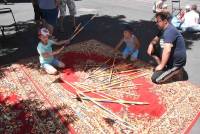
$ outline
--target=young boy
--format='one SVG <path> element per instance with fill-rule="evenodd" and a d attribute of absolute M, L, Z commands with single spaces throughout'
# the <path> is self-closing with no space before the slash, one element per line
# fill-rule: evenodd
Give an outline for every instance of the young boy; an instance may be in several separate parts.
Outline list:
<path fill-rule="evenodd" d="M 138 39 L 133 33 L 133 31 L 131 27 L 127 26 L 126 26 L 123 31 L 123 37 L 115 48 L 115 51 L 119 49 L 122 44 L 125 43 L 126 45 L 126 46 L 122 53 L 123 54 L 123 58 L 125 59 L 129 56 L 131 56 L 131 61 L 133 61 L 137 59 L 138 57 L 139 50 L 140 46 L 140 43 Z"/>
<path fill-rule="evenodd" d="M 39 57 L 40 63 L 42 68 L 44 68 L 47 73 L 50 74 L 57 74 L 57 69 L 54 67 L 64 68 L 65 66 L 65 64 L 54 57 L 56 55 L 60 53 L 64 48 L 64 46 L 59 49 L 55 51 L 52 51 L 52 46 L 53 44 L 57 45 L 68 44 L 71 42 L 69 40 L 65 40 L 57 42 L 55 42 L 49 39 L 49 31 L 45 28 L 43 28 L 39 30 L 38 36 L 40 40 L 40 41 L 37 47 L 37 50 L 40 56 Z"/>

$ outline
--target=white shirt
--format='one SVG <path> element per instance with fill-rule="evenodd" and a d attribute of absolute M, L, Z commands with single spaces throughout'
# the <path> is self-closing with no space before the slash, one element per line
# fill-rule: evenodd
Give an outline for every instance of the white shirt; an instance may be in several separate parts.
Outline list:
<path fill-rule="evenodd" d="M 184 21 L 183 26 L 186 27 L 192 27 L 198 25 L 199 19 L 199 15 L 196 11 L 192 10 L 188 12 L 184 15 Z"/>
<path fill-rule="evenodd" d="M 156 2 L 155 2 L 153 7 L 153 11 L 160 12 L 161 9 L 163 9 L 164 1 L 160 0 Z"/>

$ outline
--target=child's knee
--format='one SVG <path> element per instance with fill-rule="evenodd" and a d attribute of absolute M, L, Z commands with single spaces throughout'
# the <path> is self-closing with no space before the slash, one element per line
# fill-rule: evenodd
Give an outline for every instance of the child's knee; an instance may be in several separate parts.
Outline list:
<path fill-rule="evenodd" d="M 58 73 L 56 69 L 54 68 L 50 69 L 45 69 L 48 74 L 54 75 Z"/>
<path fill-rule="evenodd" d="M 137 55 L 132 55 L 130 60 L 133 61 L 137 60 Z"/>
<path fill-rule="evenodd" d="M 58 66 L 60 68 L 65 68 L 65 64 L 64 63 L 59 61 Z"/>
<path fill-rule="evenodd" d="M 126 53 L 122 53 L 122 55 L 123 59 L 127 59 L 128 58 L 128 54 Z"/>
<path fill-rule="evenodd" d="M 55 69 L 52 65 L 48 64 L 45 64 L 43 67 L 48 74 L 52 74 L 53 75 L 57 74 L 57 69 Z"/>
<path fill-rule="evenodd" d="M 131 57 L 130 61 L 131 60 L 132 61 L 136 61 L 138 59 L 135 57 Z"/>

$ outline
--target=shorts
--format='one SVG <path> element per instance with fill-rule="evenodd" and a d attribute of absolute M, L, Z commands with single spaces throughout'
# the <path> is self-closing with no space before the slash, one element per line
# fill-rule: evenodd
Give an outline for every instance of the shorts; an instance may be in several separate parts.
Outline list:
<path fill-rule="evenodd" d="M 69 14 L 72 16 L 75 16 L 76 14 L 76 8 L 74 0 L 61 0 L 60 11 L 60 16 L 65 16 L 66 14 L 66 5 L 67 5 L 69 10 Z"/>
<path fill-rule="evenodd" d="M 138 58 L 139 50 L 134 50 L 133 48 L 125 47 L 125 48 L 122 53 L 124 59 L 128 58 L 128 56 L 131 56 L 131 61 L 132 61 Z"/>
<path fill-rule="evenodd" d="M 65 66 L 65 64 L 57 59 L 56 58 L 50 63 L 43 63 L 41 64 L 41 68 L 42 68 L 49 74 L 53 74 L 57 73 L 57 69 L 54 67 L 64 68 Z"/>
<path fill-rule="evenodd" d="M 179 73 L 182 67 L 171 67 L 173 68 L 165 69 L 157 71 L 154 72 L 151 78 L 152 82 L 159 84 L 167 82 L 168 80 L 178 73 Z"/>

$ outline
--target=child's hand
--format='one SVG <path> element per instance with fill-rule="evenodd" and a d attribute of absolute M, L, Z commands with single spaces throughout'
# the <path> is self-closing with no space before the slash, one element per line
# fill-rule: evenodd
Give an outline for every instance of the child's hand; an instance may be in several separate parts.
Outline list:
<path fill-rule="evenodd" d="M 117 53 L 118 49 L 116 47 L 114 50 L 114 53 Z"/>
<path fill-rule="evenodd" d="M 65 47 L 63 45 L 62 47 L 57 50 L 56 50 L 54 54 L 59 54 Z"/>
<path fill-rule="evenodd" d="M 64 44 L 70 44 L 70 40 L 68 39 L 69 40 L 64 40 Z"/>

